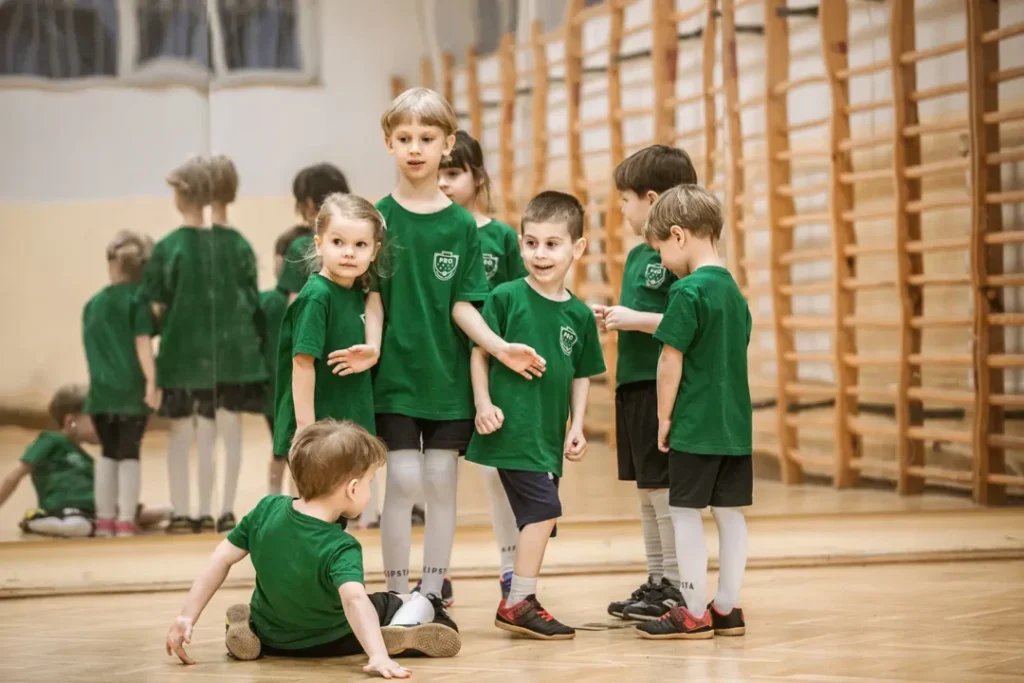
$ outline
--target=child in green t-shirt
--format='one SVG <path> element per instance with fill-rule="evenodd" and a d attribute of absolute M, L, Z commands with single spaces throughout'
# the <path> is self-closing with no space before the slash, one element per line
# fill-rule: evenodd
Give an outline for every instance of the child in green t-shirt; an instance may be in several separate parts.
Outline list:
<path fill-rule="evenodd" d="M 102 454 L 95 466 L 96 536 L 133 536 L 136 532 L 135 516 L 139 504 L 140 478 L 139 455 L 149 413 L 145 400 L 146 381 L 138 359 L 135 343 L 136 337 L 150 335 L 154 330 L 152 311 L 138 300 L 138 290 L 143 268 L 152 247 L 152 241 L 131 231 L 120 231 L 108 245 L 106 255 L 111 284 L 92 297 L 84 307 L 82 319 L 83 341 L 90 379 L 84 410 L 90 415 L 102 448 Z"/>
<path fill-rule="evenodd" d="M 678 589 L 679 579 L 669 501 L 668 455 L 658 449 L 656 372 L 660 344 L 653 336 L 667 307 L 669 289 L 678 278 L 662 265 L 659 254 L 644 241 L 630 250 L 626 258 L 618 306 L 593 306 L 601 329 L 617 332 L 616 390 L 615 395 L 616 443 L 619 480 L 636 482 L 640 501 L 641 525 L 647 560 L 648 579 L 629 598 L 610 603 L 608 612 L 617 617 L 641 620 L 657 619 L 682 600 Z M 652 204 L 660 194 L 677 185 L 697 182 L 696 173 L 687 152 L 665 145 L 651 145 L 631 155 L 616 168 L 614 176 L 624 218 L 636 236 L 641 234 Z"/>
<path fill-rule="evenodd" d="M 227 612 L 226 647 L 237 660 L 253 660 L 260 656 L 325 657 L 367 654 L 370 660 L 363 670 L 390 677 L 408 677 L 409 673 L 389 657 L 399 654 L 453 657 L 461 648 L 460 636 L 454 624 L 444 618 L 439 599 L 383 593 L 366 595 L 361 544 L 334 522 L 339 516 L 356 517 L 370 500 L 370 483 L 387 456 L 381 443 L 356 423 L 323 420 L 299 430 L 289 455 L 290 468 L 300 497 L 270 496 L 263 499 L 216 548 L 207 567 L 196 579 L 179 616 L 174 620 L 166 636 L 166 652 L 176 654 L 185 665 L 194 663 L 182 646 L 191 640 L 193 627 L 233 565 L 250 555 L 257 581 L 249 604 L 233 605 Z"/>
<path fill-rule="evenodd" d="M 544 640 L 573 638 L 576 631 L 552 618 L 536 599 L 536 584 L 547 545 L 562 512 L 557 489 L 564 459 L 579 461 L 587 449 L 583 428 L 590 378 L 605 371 L 595 314 L 565 287 L 565 279 L 574 262 L 582 256 L 587 245 L 583 236 L 584 214 L 582 206 L 571 195 L 549 191 L 534 197 L 524 209 L 522 244 L 528 277 L 498 286 L 484 305 L 483 316 L 493 331 L 510 341 L 528 343 L 548 360 L 542 378 L 525 378 L 501 365 L 489 363 L 487 351 L 479 346 L 472 351 L 472 375 L 476 407 L 475 432 L 466 455 L 468 460 L 497 468 L 520 531 L 509 595 L 499 603 L 495 623 L 499 628 Z"/>
<path fill-rule="evenodd" d="M 475 219 L 481 242 L 484 268 L 490 290 L 501 284 L 526 276 L 517 235 L 515 229 L 490 217 L 487 212 L 492 212 L 490 178 L 484 165 L 484 157 L 480 144 L 464 130 L 458 130 L 450 154 L 441 161 L 440 188 L 448 197 L 471 213 Z M 503 597 L 507 597 L 511 582 L 518 532 L 513 514 L 496 469 L 481 465 L 480 471 L 490 499 L 492 523 L 499 549 L 500 565 L 500 583 Z"/>
<path fill-rule="evenodd" d="M 673 522 L 683 601 L 657 620 L 638 625 L 639 636 L 654 639 L 704 639 L 719 635 L 740 636 L 746 630 L 738 599 L 747 553 L 747 529 L 741 508 L 752 504 L 752 414 L 747 371 L 747 351 L 751 330 L 751 317 L 746 301 L 728 270 L 722 267 L 717 247 L 723 224 L 721 205 L 714 194 L 696 185 L 681 185 L 663 193 L 652 206 L 645 229 L 645 238 L 660 253 L 663 264 L 682 279 L 671 286 L 667 310 L 653 337 L 663 344 L 657 372 L 659 450 L 668 454 L 670 512 Z M 707 553 L 700 510 L 709 506 L 719 531 L 720 563 L 718 589 L 711 604 L 706 603 Z"/>
<path fill-rule="evenodd" d="M 44 432 L 29 446 L 17 464 L 0 482 L 0 507 L 5 503 L 25 476 L 30 476 L 37 499 L 37 508 L 27 512 L 21 523 L 22 530 L 29 533 L 61 537 L 86 537 L 94 533 L 95 502 L 94 463 L 92 457 L 81 447 L 83 443 L 96 444 L 99 440 L 91 417 L 85 410 L 89 388 L 76 385 L 67 385 L 57 390 L 49 405 L 49 413 L 59 429 Z M 118 518 L 131 520 L 134 535 L 135 527 L 148 527 L 167 521 L 169 508 L 144 507 L 136 502 L 126 514 L 119 514 Z"/>
<path fill-rule="evenodd" d="M 374 382 L 377 432 L 389 447 L 386 494 L 381 521 L 384 564 L 389 590 L 408 591 L 412 509 L 423 490 L 429 513 L 424 534 L 423 594 L 441 595 L 451 554 L 456 518 L 457 460 L 472 436 L 474 411 L 469 373 L 469 349 L 466 336 L 513 369 L 526 375 L 543 373 L 544 360 L 529 346 L 507 343 L 491 331 L 476 308 L 489 294 L 478 227 L 472 215 L 441 192 L 437 181 L 441 159 L 453 149 L 458 122 L 452 106 L 436 92 L 416 87 L 399 95 L 380 118 L 387 147 L 398 163 L 399 177 L 395 190 L 376 204 L 386 221 L 394 262 L 379 282 L 380 296 L 387 314 L 380 362 Z"/>

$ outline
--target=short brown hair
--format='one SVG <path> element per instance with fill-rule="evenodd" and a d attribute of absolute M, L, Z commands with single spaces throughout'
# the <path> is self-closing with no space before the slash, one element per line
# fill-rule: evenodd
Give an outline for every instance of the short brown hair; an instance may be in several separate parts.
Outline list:
<path fill-rule="evenodd" d="M 212 201 L 225 204 L 231 203 L 235 201 L 239 184 L 239 179 L 236 168 L 232 160 L 225 155 L 215 155 L 208 160 L 212 184 Z"/>
<path fill-rule="evenodd" d="M 721 203 L 713 193 L 697 185 L 679 185 L 661 194 L 651 207 L 644 230 L 644 236 L 649 241 L 654 240 L 663 241 L 668 239 L 672 227 L 677 226 L 689 231 L 699 238 L 715 241 L 720 240 L 723 224 Z"/>
<path fill-rule="evenodd" d="M 566 193 L 551 190 L 542 192 L 531 199 L 524 210 L 521 221 L 521 230 L 525 229 L 526 223 L 556 222 L 565 222 L 571 238 L 576 241 L 583 237 L 584 223 L 584 208 L 576 198 Z"/>
<path fill-rule="evenodd" d="M 458 127 L 458 119 L 451 104 L 440 94 L 426 87 L 410 88 L 395 98 L 381 117 L 381 124 L 384 134 L 389 137 L 397 126 L 414 120 L 423 125 L 439 127 L 446 136 L 454 135 Z"/>
<path fill-rule="evenodd" d="M 290 247 L 293 242 L 301 237 L 308 236 L 312 236 L 314 232 L 313 228 L 305 225 L 296 225 L 279 235 L 275 242 L 275 256 L 286 256 Z"/>
<path fill-rule="evenodd" d="M 636 152 L 625 159 L 615 168 L 614 179 L 617 190 L 621 192 L 628 190 L 642 196 L 651 191 L 660 194 L 673 187 L 683 184 L 696 184 L 698 179 L 690 157 L 684 150 L 665 145 L 651 145 Z"/>
<path fill-rule="evenodd" d="M 302 499 L 308 500 L 328 495 L 346 482 L 363 476 L 372 469 L 381 467 L 386 462 L 386 450 L 384 444 L 355 422 L 324 419 L 302 429 L 296 434 L 289 454 L 289 467 L 297 490 Z"/>
<path fill-rule="evenodd" d="M 122 230 L 117 233 L 108 245 L 106 255 L 108 262 L 116 262 L 118 270 L 127 282 L 136 283 L 141 281 L 144 267 L 149 258 L 153 245 L 152 238 L 127 230 Z"/>
<path fill-rule="evenodd" d="M 49 404 L 48 411 L 51 417 L 57 424 L 59 428 L 63 428 L 65 420 L 68 416 L 83 413 L 88 389 L 84 385 L 70 384 L 62 386 L 56 391 Z"/>
<path fill-rule="evenodd" d="M 185 202 L 196 207 L 204 207 L 210 204 L 212 199 L 213 183 L 208 162 L 201 157 L 197 156 L 191 158 L 183 164 L 171 171 L 166 180 L 168 184 L 180 193 Z"/>

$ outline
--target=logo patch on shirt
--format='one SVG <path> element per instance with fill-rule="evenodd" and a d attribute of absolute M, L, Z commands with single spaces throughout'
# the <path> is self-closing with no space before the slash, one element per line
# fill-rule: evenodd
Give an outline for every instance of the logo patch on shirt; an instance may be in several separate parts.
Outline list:
<path fill-rule="evenodd" d="M 571 356 L 574 346 L 578 340 L 576 332 L 571 328 L 563 325 L 560 329 L 560 343 L 561 349 L 566 356 Z"/>
<path fill-rule="evenodd" d="M 487 253 L 483 253 L 483 258 L 485 273 L 488 280 L 492 279 L 497 273 L 499 267 L 500 259 L 497 255 Z"/>
<path fill-rule="evenodd" d="M 651 263 L 646 266 L 645 275 L 645 285 L 650 288 L 655 288 L 659 287 L 664 283 L 666 275 L 666 270 L 662 264 Z"/>
<path fill-rule="evenodd" d="M 360 314 L 360 316 L 359 316 L 364 325 L 365 325 L 366 321 L 366 317 L 365 314 Z"/>
<path fill-rule="evenodd" d="M 433 271 L 436 277 L 442 281 L 448 281 L 453 277 L 456 271 L 460 256 L 448 251 L 434 253 L 433 262 Z"/>

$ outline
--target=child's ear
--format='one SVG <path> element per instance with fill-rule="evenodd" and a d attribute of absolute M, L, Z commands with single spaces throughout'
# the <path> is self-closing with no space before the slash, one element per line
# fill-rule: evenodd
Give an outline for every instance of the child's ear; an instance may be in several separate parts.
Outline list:
<path fill-rule="evenodd" d="M 573 246 L 573 257 L 575 261 L 582 257 L 586 249 L 587 244 L 587 240 L 584 236 L 578 239 Z"/>
<path fill-rule="evenodd" d="M 314 237 L 314 244 L 316 248 L 317 253 L 320 254 L 321 249 L 322 245 L 322 237 L 317 233 Z"/>
<path fill-rule="evenodd" d="M 456 137 L 454 134 L 447 136 L 444 151 L 443 153 L 446 157 L 450 155 L 456 141 Z"/>
<path fill-rule="evenodd" d="M 390 135 L 385 134 L 384 137 L 385 144 L 389 154 L 393 154 L 394 150 L 392 144 Z"/>
<path fill-rule="evenodd" d="M 681 227 L 677 225 L 673 225 L 670 229 L 670 235 L 677 240 L 681 240 L 685 241 L 686 237 L 685 230 Z"/>
<path fill-rule="evenodd" d="M 644 195 L 647 200 L 650 204 L 653 204 L 659 196 L 658 193 L 649 190 Z"/>

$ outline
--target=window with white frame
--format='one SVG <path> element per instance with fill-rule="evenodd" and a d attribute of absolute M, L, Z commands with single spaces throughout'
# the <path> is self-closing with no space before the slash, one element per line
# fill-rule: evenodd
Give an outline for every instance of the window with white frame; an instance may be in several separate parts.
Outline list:
<path fill-rule="evenodd" d="M 0 85 L 10 83 L 64 85 L 117 82 L 129 85 L 192 85 L 197 87 L 284 83 L 296 85 L 315 83 L 318 71 L 317 0 L 0 0 Z"/>

